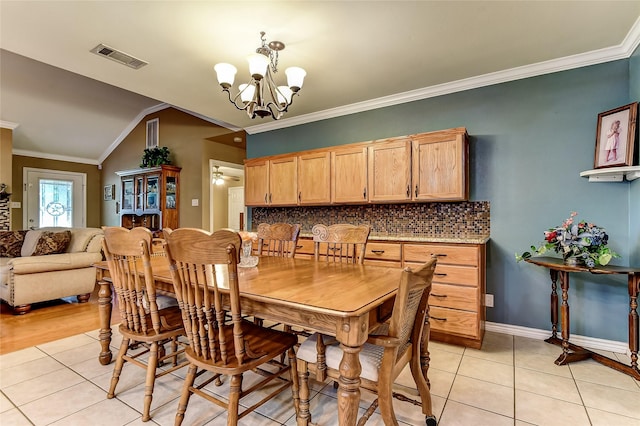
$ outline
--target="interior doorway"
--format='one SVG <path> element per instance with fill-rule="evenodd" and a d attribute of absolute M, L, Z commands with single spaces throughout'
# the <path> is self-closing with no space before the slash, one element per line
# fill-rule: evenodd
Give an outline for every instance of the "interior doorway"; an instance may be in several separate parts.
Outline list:
<path fill-rule="evenodd" d="M 209 227 L 211 231 L 223 228 L 231 228 L 236 230 L 240 230 L 240 213 L 243 213 L 243 224 L 242 228 L 246 230 L 247 218 L 247 210 L 244 206 L 244 165 L 209 159 L 210 179 L 210 222 Z"/>

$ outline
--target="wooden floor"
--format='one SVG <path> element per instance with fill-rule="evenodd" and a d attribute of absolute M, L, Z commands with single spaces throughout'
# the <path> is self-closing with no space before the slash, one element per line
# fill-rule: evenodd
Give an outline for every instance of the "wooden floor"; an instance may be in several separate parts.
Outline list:
<path fill-rule="evenodd" d="M 76 298 L 72 297 L 39 304 L 34 304 L 31 311 L 24 315 L 14 315 L 11 307 L 3 301 L 0 307 L 0 355 L 85 332 L 100 328 L 97 298 L 97 288 L 93 293 L 88 303 L 78 304 Z M 112 323 L 119 323 L 119 316 L 115 309 L 112 318 Z"/>

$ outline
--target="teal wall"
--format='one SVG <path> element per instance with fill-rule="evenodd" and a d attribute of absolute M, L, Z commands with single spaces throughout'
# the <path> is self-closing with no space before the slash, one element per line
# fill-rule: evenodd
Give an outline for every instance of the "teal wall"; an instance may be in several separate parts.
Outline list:
<path fill-rule="evenodd" d="M 640 178 L 630 183 L 630 252 L 631 264 L 636 265 L 640 265 Z M 630 101 L 640 101 L 640 48 L 639 46 L 629 60 L 630 86 Z M 637 127 L 636 132 L 640 135 L 640 121 L 636 122 Z M 639 140 L 636 145 L 636 150 L 640 151 L 640 142 Z M 636 154 L 640 159 L 640 152 Z"/>
<path fill-rule="evenodd" d="M 511 82 L 248 136 L 247 147 L 248 158 L 456 127 L 466 127 L 470 136 L 471 200 L 491 202 L 491 240 L 488 246 L 487 267 L 487 292 L 494 294 L 495 307 L 487 309 L 488 320 L 494 322 L 550 330 L 549 315 L 550 282 L 548 270 L 514 260 L 514 254 L 542 241 L 544 230 L 560 223 L 574 210 L 583 218 L 606 228 L 610 235 L 610 246 L 623 256 L 615 263 L 629 265 L 631 197 L 638 194 L 638 184 L 623 183 L 591 183 L 578 175 L 581 171 L 593 168 L 597 114 L 630 103 L 630 60 L 622 60 L 608 63 Z M 626 279 L 577 274 L 572 277 L 570 295 L 572 333 L 617 341 L 626 341 L 628 304 Z"/>

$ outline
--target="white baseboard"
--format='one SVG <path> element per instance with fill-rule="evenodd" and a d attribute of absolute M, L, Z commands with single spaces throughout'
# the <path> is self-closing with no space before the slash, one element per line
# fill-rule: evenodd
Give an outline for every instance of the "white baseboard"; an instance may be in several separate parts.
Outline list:
<path fill-rule="evenodd" d="M 573 334 L 569 337 L 571 343 L 587 348 L 626 354 L 630 357 L 630 351 L 628 343 L 583 336 Z M 485 330 L 488 331 L 541 340 L 548 338 L 551 334 L 550 330 L 546 330 L 536 329 L 519 326 L 489 322 L 485 322 Z M 560 330 L 557 337 L 561 337 Z"/>

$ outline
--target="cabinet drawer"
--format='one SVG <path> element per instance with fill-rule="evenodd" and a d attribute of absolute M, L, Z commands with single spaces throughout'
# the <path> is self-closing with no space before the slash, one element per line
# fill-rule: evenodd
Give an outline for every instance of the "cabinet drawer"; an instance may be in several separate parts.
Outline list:
<path fill-rule="evenodd" d="M 378 260 L 384 260 L 401 261 L 401 244 L 386 243 L 368 242 L 366 248 L 365 259 Z"/>
<path fill-rule="evenodd" d="M 430 324 L 431 330 L 462 335 L 474 338 L 478 338 L 479 327 L 478 314 L 473 312 L 430 306 Z"/>
<path fill-rule="evenodd" d="M 404 261 L 425 262 L 430 259 L 432 254 L 438 255 L 438 264 L 451 264 L 477 266 L 479 257 L 478 248 L 474 246 L 453 245 L 415 244 L 404 244 Z"/>
<path fill-rule="evenodd" d="M 468 287 L 452 285 L 433 283 L 429 300 L 429 304 L 432 306 L 451 308 L 469 311 L 476 311 L 478 306 L 477 297 L 477 290 L 472 287 Z"/>
<path fill-rule="evenodd" d="M 308 254 L 313 255 L 314 253 L 314 244 L 313 240 L 309 239 L 299 239 L 297 244 L 296 253 L 296 258 L 298 254 Z"/>
<path fill-rule="evenodd" d="M 467 286 L 478 287 L 478 268 L 465 266 L 457 266 L 453 265 L 437 264 L 433 279 L 433 282 L 456 284 Z"/>

